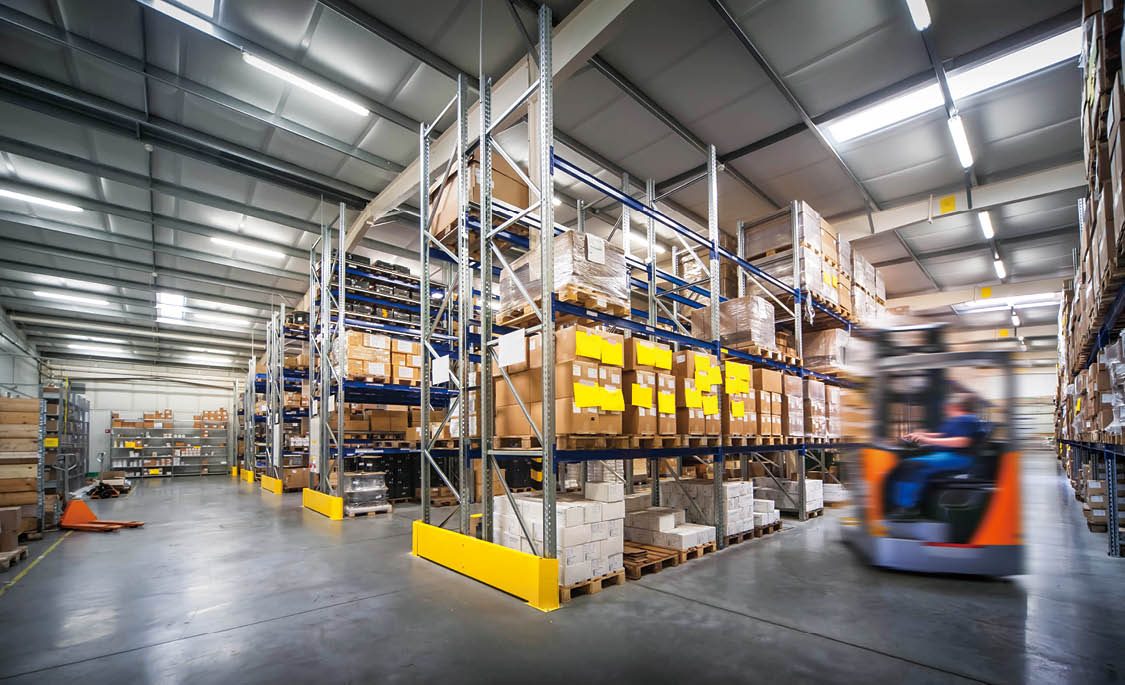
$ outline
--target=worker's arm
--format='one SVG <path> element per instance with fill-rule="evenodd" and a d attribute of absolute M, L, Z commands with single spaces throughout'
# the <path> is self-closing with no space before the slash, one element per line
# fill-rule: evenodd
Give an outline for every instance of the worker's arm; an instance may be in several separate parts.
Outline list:
<path fill-rule="evenodd" d="M 928 445 L 940 447 L 955 448 L 965 448 L 969 446 L 971 442 L 970 437 L 930 437 L 928 434 L 923 436 L 918 436 L 918 442 Z"/>

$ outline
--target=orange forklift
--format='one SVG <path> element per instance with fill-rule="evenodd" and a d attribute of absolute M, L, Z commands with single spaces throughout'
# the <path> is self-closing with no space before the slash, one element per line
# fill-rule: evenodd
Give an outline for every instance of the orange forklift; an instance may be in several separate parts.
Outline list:
<path fill-rule="evenodd" d="M 1014 376 L 1009 351 L 949 351 L 944 343 L 944 325 L 923 325 L 869 331 L 874 343 L 871 365 L 871 422 L 870 441 L 847 456 L 856 506 L 843 525 L 844 539 L 873 565 L 907 571 L 995 576 L 1008 576 L 1023 572 L 1021 525 L 1019 455 L 1014 436 L 1013 410 Z M 1003 397 L 992 400 L 987 417 L 972 417 L 975 426 L 955 450 L 919 443 L 917 436 L 937 436 L 948 426 L 947 399 L 958 389 L 977 389 L 992 386 Z M 912 507 L 902 507 L 899 499 L 905 483 L 915 495 Z M 942 450 L 958 453 L 945 468 L 934 454 Z"/>

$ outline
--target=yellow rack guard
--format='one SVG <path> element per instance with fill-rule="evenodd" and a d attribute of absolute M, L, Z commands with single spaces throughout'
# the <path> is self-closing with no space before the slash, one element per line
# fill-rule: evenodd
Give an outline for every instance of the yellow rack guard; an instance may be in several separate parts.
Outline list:
<path fill-rule="evenodd" d="M 307 488 L 304 488 L 302 496 L 302 504 L 304 507 L 328 517 L 331 520 L 342 520 L 343 516 L 343 499 L 340 497 L 336 497 Z"/>
<path fill-rule="evenodd" d="M 282 494 L 283 489 L 281 480 L 262 474 L 261 479 L 261 489 L 276 494 Z"/>
<path fill-rule="evenodd" d="M 242 480 L 252 483 L 254 482 L 254 474 L 253 470 L 240 469 L 240 476 Z"/>
<path fill-rule="evenodd" d="M 527 601 L 531 606 L 545 612 L 559 609 L 558 560 L 542 558 L 417 521 L 413 525 L 413 554 L 431 561 Z"/>

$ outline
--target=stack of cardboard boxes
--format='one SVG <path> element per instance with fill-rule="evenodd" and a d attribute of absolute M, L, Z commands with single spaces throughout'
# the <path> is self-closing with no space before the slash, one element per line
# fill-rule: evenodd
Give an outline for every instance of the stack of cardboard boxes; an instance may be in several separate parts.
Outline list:
<path fill-rule="evenodd" d="M 40 426 L 41 415 L 39 399 L 4 398 L 0 400 L 0 507 L 16 509 L 6 514 L 5 523 L 0 523 L 6 527 L 0 534 L 13 539 L 21 533 L 35 530 L 38 526 L 38 513 Z M 56 495 L 51 494 L 44 507 L 45 511 L 54 512 Z M 12 551 L 1 547 L 0 551 Z"/>
<path fill-rule="evenodd" d="M 676 398 L 677 434 L 692 436 L 720 436 L 722 421 L 720 409 L 720 395 L 724 381 L 718 359 L 713 355 L 691 350 L 675 353 L 672 369 L 676 385 Z"/>
<path fill-rule="evenodd" d="M 765 436 L 783 436 L 783 394 L 784 390 L 783 373 L 774 370 L 762 368 L 753 368 L 752 373 L 753 385 L 756 402 L 756 413 L 758 424 L 756 435 Z"/>
<path fill-rule="evenodd" d="M 768 499 L 773 501 L 776 509 L 783 511 L 794 512 L 798 511 L 799 482 L 792 480 L 784 480 L 776 482 L 771 477 L 756 477 L 753 479 L 755 496 L 760 499 Z M 806 512 L 812 512 L 823 508 L 824 504 L 823 487 L 823 481 L 809 478 L 805 480 L 806 504 Z"/>
<path fill-rule="evenodd" d="M 399 385 L 416 385 L 420 383 L 422 362 L 420 342 L 354 330 L 347 330 L 346 335 L 346 373 L 349 378 L 358 378 L 369 379 L 369 382 Z"/>

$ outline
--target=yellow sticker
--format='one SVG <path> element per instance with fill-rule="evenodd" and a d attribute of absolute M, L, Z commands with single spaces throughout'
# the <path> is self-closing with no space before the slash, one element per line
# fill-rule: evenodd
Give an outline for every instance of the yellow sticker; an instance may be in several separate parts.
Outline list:
<path fill-rule="evenodd" d="M 710 386 L 720 385 L 723 382 L 722 375 L 722 369 L 718 366 L 710 366 L 708 374 Z"/>
<path fill-rule="evenodd" d="M 589 385 L 575 382 L 573 385 L 575 405 L 580 408 L 595 407 L 600 406 L 602 398 L 601 387 L 596 385 Z"/>
<path fill-rule="evenodd" d="M 981 298 L 987 298 L 991 297 L 991 287 L 981 287 Z"/>
<path fill-rule="evenodd" d="M 710 381 L 710 376 L 709 369 L 701 369 L 697 367 L 694 378 L 697 388 L 709 388 L 711 384 Z"/>
<path fill-rule="evenodd" d="M 1081 397 L 1078 397 L 1076 400 L 1075 412 L 1076 412 L 1080 411 L 1081 405 Z"/>
<path fill-rule="evenodd" d="M 658 412 L 662 414 L 675 414 L 675 396 L 671 393 L 658 393 Z"/>
<path fill-rule="evenodd" d="M 56 437 L 49 437 L 44 439 L 44 447 L 57 447 L 59 443 L 59 439 Z"/>
<path fill-rule="evenodd" d="M 601 349 L 601 363 L 609 365 L 622 366 L 624 361 L 624 353 L 623 344 L 615 344 L 607 340 L 602 340 Z"/>
<path fill-rule="evenodd" d="M 655 359 L 655 349 L 649 344 L 638 340 L 635 341 L 636 349 L 636 364 L 646 366 L 653 366 Z"/>
<path fill-rule="evenodd" d="M 998 337 L 1002 338 L 1006 338 L 1010 337 L 1009 333 L 1009 329 L 1003 328 L 998 330 Z"/>
<path fill-rule="evenodd" d="M 745 410 L 743 401 L 732 401 L 731 406 L 731 416 L 737 418 L 741 418 L 745 416 Z"/>
<path fill-rule="evenodd" d="M 698 373 L 701 368 L 705 371 L 710 367 L 710 360 L 707 354 L 694 353 L 694 365 Z"/>
<path fill-rule="evenodd" d="M 604 386 L 601 386 L 601 409 L 608 411 L 623 411 L 625 407 L 623 391 L 619 388 L 611 390 Z"/>
<path fill-rule="evenodd" d="M 668 370 L 670 370 L 672 365 L 672 349 L 667 349 L 653 348 L 654 360 L 653 365 L 657 368 Z"/>
<path fill-rule="evenodd" d="M 706 416 L 711 416 L 719 413 L 719 399 L 717 395 L 710 394 L 702 397 L 702 405 L 703 411 Z"/>
<path fill-rule="evenodd" d="M 653 392 L 652 388 L 633 383 L 631 386 L 631 404 L 635 406 L 651 409 L 653 405 L 652 398 Z"/>
<path fill-rule="evenodd" d="M 595 334 L 590 334 L 580 330 L 576 332 L 576 355 L 588 357 L 595 359 L 600 359 L 602 355 L 602 347 L 603 341 L 601 337 Z"/>
<path fill-rule="evenodd" d="M 161 469 L 157 468 L 150 468 L 147 472 L 151 475 L 161 475 Z"/>
<path fill-rule="evenodd" d="M 685 388 L 685 404 L 687 408 L 702 408 L 702 395 L 699 389 Z"/>
<path fill-rule="evenodd" d="M 955 211 L 956 209 L 956 196 L 952 195 L 939 198 L 939 213 L 943 214 Z"/>

